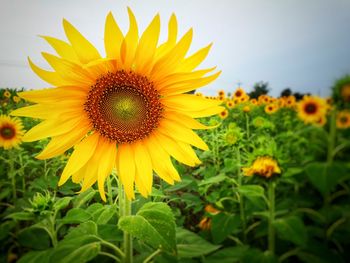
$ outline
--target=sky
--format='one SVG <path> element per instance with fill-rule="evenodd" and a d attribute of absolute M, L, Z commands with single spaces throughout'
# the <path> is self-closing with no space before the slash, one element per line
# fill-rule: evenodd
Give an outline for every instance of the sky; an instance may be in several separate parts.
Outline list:
<path fill-rule="evenodd" d="M 23 87 L 27 89 L 39 89 L 49 86 L 32 72 L 27 61 L 28 56 L 38 65 L 46 69 L 50 69 L 40 54 L 42 51 L 54 53 L 50 46 L 38 35 L 47 35 L 66 40 L 62 25 L 62 19 L 65 18 L 69 21 L 104 54 L 103 36 L 105 17 L 110 10 L 125 33 L 128 28 L 127 6 L 134 11 L 141 32 L 145 29 L 155 15 L 159 13 L 161 17 L 161 41 L 167 36 L 167 22 L 172 12 L 177 15 L 180 36 L 193 26 L 194 36 L 190 54 L 212 42 L 214 43 L 211 51 L 201 68 L 216 66 L 222 73 L 216 81 L 200 90 L 203 94 L 214 95 L 220 89 L 232 92 L 240 85 L 249 92 L 255 83 L 261 81 L 269 82 L 271 96 L 278 96 L 282 90 L 289 87 L 294 91 L 325 96 L 329 95 L 332 84 L 336 79 L 350 72 L 350 0 L 139 0 L 0 0 L 0 87 Z"/>

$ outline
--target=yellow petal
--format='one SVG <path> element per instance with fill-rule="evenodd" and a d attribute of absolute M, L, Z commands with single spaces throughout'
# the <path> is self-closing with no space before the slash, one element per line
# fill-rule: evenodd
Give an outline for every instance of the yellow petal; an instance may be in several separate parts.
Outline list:
<path fill-rule="evenodd" d="M 186 72 L 187 71 L 191 71 L 195 69 L 207 56 L 209 52 L 212 45 L 212 43 L 207 46 L 201 49 L 194 54 L 187 58 L 183 61 L 178 69 L 178 71 L 182 71 Z"/>
<path fill-rule="evenodd" d="M 167 41 L 158 47 L 156 53 L 156 60 L 157 60 L 163 56 L 170 50 L 175 46 L 177 38 L 177 30 L 178 32 L 177 20 L 175 14 L 172 14 L 168 24 L 168 37 Z"/>
<path fill-rule="evenodd" d="M 179 123 L 165 119 L 163 119 L 160 124 L 158 128 L 159 131 L 165 135 L 169 136 L 170 137 L 192 145 L 203 150 L 208 150 L 208 147 L 204 141 L 195 133 L 190 129 L 187 128 L 180 123 Z"/>
<path fill-rule="evenodd" d="M 181 181 L 180 177 L 178 173 L 171 162 L 169 154 L 160 146 L 157 140 L 154 135 L 150 135 L 147 139 L 143 141 L 144 145 L 146 146 L 152 161 L 152 166 L 157 175 L 165 181 L 170 184 L 174 184 L 174 180 L 177 181 Z"/>
<path fill-rule="evenodd" d="M 174 47 L 174 48 L 156 62 L 151 72 L 151 78 L 157 81 L 161 80 L 163 77 L 173 73 L 185 56 L 189 48 L 192 41 L 193 31 L 191 28 Z"/>
<path fill-rule="evenodd" d="M 102 142 L 104 144 L 100 147 L 104 147 L 102 149 L 103 156 L 102 154 L 101 162 L 99 163 L 98 172 L 98 187 L 102 200 L 106 201 L 106 198 L 104 188 L 104 183 L 106 179 L 110 174 L 112 170 L 115 165 L 116 156 L 117 154 L 117 150 L 115 142 L 110 142 L 105 139 L 104 138 Z"/>
<path fill-rule="evenodd" d="M 176 110 L 176 111 L 193 118 L 199 118 L 206 117 L 218 114 L 227 108 L 223 107 L 224 106 L 215 106 L 213 107 L 212 107 L 200 110 L 192 110 L 194 111 L 188 110 L 184 111 L 180 110 Z"/>
<path fill-rule="evenodd" d="M 60 101 L 68 99 L 75 98 L 83 100 L 86 96 L 87 94 L 87 90 L 85 90 L 79 87 L 69 86 L 62 86 L 62 87 L 37 90 L 25 91 L 17 93 L 20 97 L 24 99 L 32 102 L 41 103 L 50 103 L 58 101 Z"/>
<path fill-rule="evenodd" d="M 83 69 L 86 70 L 93 79 L 97 79 L 102 75 L 104 75 L 109 72 L 116 72 L 118 69 L 117 65 L 117 61 L 114 59 L 106 58 L 108 59 L 101 59 L 93 61 L 87 64 L 82 66 Z"/>
<path fill-rule="evenodd" d="M 175 110 L 186 111 L 200 111 L 205 109 L 208 108 L 216 106 L 222 103 L 221 101 L 208 99 L 198 96 L 187 94 L 178 94 L 180 95 L 175 95 L 167 97 L 161 99 L 162 102 L 166 107 L 171 108 Z"/>
<path fill-rule="evenodd" d="M 146 197 L 151 193 L 153 180 L 152 161 L 147 149 L 145 145 L 141 142 L 137 142 L 132 145 L 132 147 L 134 152 L 136 163 L 135 161 L 136 167 L 136 171 L 135 182 L 141 194 L 145 197 Z"/>
<path fill-rule="evenodd" d="M 73 119 L 51 119 L 45 120 L 39 124 L 30 129 L 23 137 L 22 140 L 26 142 L 30 142 L 42 139 L 44 138 L 57 136 L 66 133 L 70 131 L 72 126 L 74 126 L 78 124 L 80 120 L 79 118 L 75 118 Z"/>
<path fill-rule="evenodd" d="M 10 113 L 10 115 L 15 116 L 28 117 L 42 119 L 47 119 L 52 118 L 53 114 L 53 110 L 52 112 L 51 109 L 54 110 L 54 107 L 48 107 L 47 105 L 37 104 L 38 105 L 33 105 L 25 107 L 20 108 L 15 110 Z"/>
<path fill-rule="evenodd" d="M 166 111 L 163 117 L 172 121 L 177 121 L 175 122 L 181 123 L 186 127 L 192 129 L 210 129 L 218 127 L 216 126 L 218 125 L 212 126 L 205 126 L 205 125 L 190 117 L 181 113 L 177 112 Z"/>
<path fill-rule="evenodd" d="M 152 60 L 154 56 L 159 37 L 160 29 L 160 19 L 159 15 L 156 15 L 148 27 L 144 32 L 141 37 L 137 49 L 135 57 L 135 71 L 144 75 L 148 74 L 153 64 Z"/>
<path fill-rule="evenodd" d="M 173 85 L 170 85 L 161 89 L 161 93 L 169 95 L 174 95 L 183 93 L 191 91 L 206 85 L 210 83 L 216 79 L 221 73 L 221 71 L 218 72 L 212 75 L 198 79 L 184 81 Z"/>
<path fill-rule="evenodd" d="M 42 69 L 37 66 L 31 61 L 29 57 L 28 56 L 28 61 L 31 68 L 41 79 L 55 86 L 59 86 L 63 85 L 68 84 L 68 82 L 62 79 L 60 75 L 56 72 L 47 71 Z"/>
<path fill-rule="evenodd" d="M 84 166 L 75 173 L 72 176 L 72 182 L 77 183 L 78 183 L 82 182 L 84 178 L 86 175 L 88 167 L 88 165 L 86 165 Z"/>
<path fill-rule="evenodd" d="M 86 138 L 77 145 L 68 161 L 68 162 L 63 171 L 61 177 L 59 181 L 59 186 L 63 184 L 68 180 L 71 175 L 75 173 L 87 163 L 93 155 L 95 151 L 96 147 L 98 143 L 99 135 L 98 133 L 94 133 L 94 134 Z"/>
<path fill-rule="evenodd" d="M 44 57 L 51 66 L 65 81 L 70 83 L 72 85 L 77 85 L 90 86 L 95 83 L 93 82 L 95 81 L 93 77 L 85 70 L 79 65 L 64 59 L 62 59 L 58 57 L 48 53 L 42 52 L 43 57 Z"/>
<path fill-rule="evenodd" d="M 93 60 L 100 59 L 101 57 L 96 49 L 78 30 L 70 24 L 67 20 L 63 19 L 63 25 L 65 33 L 67 37 L 79 59 L 81 63 L 88 63 Z"/>
<path fill-rule="evenodd" d="M 169 75 L 166 77 L 161 81 L 156 83 L 157 89 L 161 90 L 164 86 L 164 88 L 169 86 L 176 85 L 185 81 L 198 79 L 205 75 L 206 74 L 214 70 L 215 70 L 216 67 L 212 67 L 212 68 L 194 71 L 192 72 L 179 72 Z"/>
<path fill-rule="evenodd" d="M 117 60 L 118 62 L 120 59 L 120 51 L 122 42 L 124 38 L 123 34 L 120 29 L 115 20 L 111 12 L 107 15 L 105 26 L 104 41 L 104 42 L 106 53 L 107 58 L 112 58 Z"/>
<path fill-rule="evenodd" d="M 52 158 L 64 153 L 66 151 L 81 141 L 81 140 L 88 132 L 91 128 L 90 129 L 90 124 L 84 120 L 80 122 L 75 126 L 71 127 L 72 129 L 68 132 L 64 134 L 55 137 L 51 139 L 51 140 L 48 144 L 40 154 L 35 157 L 38 159 L 47 159 Z"/>
<path fill-rule="evenodd" d="M 182 163 L 192 167 L 196 165 L 197 164 L 192 158 L 191 160 L 191 156 L 187 156 L 187 155 L 177 143 L 175 140 L 167 136 L 160 133 L 156 133 L 155 136 L 156 137 L 158 142 L 168 154 L 175 158 L 178 161 Z"/>
<path fill-rule="evenodd" d="M 124 65 L 123 66 L 124 69 L 131 69 L 138 43 L 138 30 L 136 18 L 130 8 L 128 8 L 129 20 L 130 21 L 129 30 L 124 39 L 121 48 L 121 59 Z"/>
<path fill-rule="evenodd" d="M 62 40 L 47 36 L 40 36 L 43 38 L 53 47 L 57 54 L 63 58 L 71 61 L 76 63 L 80 63 L 80 62 L 72 46 Z"/>
<path fill-rule="evenodd" d="M 124 187 L 124 190 L 128 199 L 134 199 L 134 190 L 135 168 L 135 160 L 134 155 L 132 149 L 129 144 L 120 144 L 117 150 L 117 159 L 116 164 L 117 162 L 118 175 Z"/>

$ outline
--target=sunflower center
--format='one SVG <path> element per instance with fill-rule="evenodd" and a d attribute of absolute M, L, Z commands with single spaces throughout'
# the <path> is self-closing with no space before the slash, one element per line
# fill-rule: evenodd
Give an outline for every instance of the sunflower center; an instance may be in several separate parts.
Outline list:
<path fill-rule="evenodd" d="M 94 128 L 103 136 L 119 144 L 128 143 L 145 138 L 157 127 L 162 116 L 163 107 L 160 101 L 160 95 L 151 82 L 145 77 L 132 72 L 119 71 L 114 73 L 109 73 L 99 78 L 91 88 L 85 103 L 85 110 Z"/>
<path fill-rule="evenodd" d="M 340 122 L 343 123 L 343 124 L 348 122 L 348 117 L 344 116 L 343 115 L 340 119 Z"/>
<path fill-rule="evenodd" d="M 1 137 L 3 137 L 5 139 L 13 139 L 11 138 L 15 137 L 15 133 L 16 134 L 14 129 L 13 128 L 8 126 L 5 126 L 0 128 L 0 133 Z"/>
<path fill-rule="evenodd" d="M 305 112 L 309 114 L 313 114 L 316 113 L 317 109 L 317 106 L 313 103 L 308 103 L 307 105 L 306 103 L 304 110 L 305 108 Z"/>

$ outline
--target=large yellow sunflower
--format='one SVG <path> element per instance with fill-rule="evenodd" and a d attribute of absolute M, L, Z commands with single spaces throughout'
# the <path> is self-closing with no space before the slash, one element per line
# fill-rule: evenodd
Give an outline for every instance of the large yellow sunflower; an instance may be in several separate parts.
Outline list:
<path fill-rule="evenodd" d="M 43 119 L 43 121 L 25 134 L 23 140 L 30 142 L 48 137 L 52 138 L 48 145 L 37 157 L 42 160 L 62 154 L 75 145 L 74 150 L 60 178 L 59 185 L 63 184 L 71 177 L 73 182 L 82 184 L 82 192 L 97 182 L 101 198 L 105 200 L 104 182 L 115 166 L 129 200 L 134 198 L 134 183 L 143 197 L 151 193 L 153 172 L 170 184 L 180 180 L 179 174 L 173 166 L 170 156 L 189 166 L 194 166 L 200 163 L 191 145 L 206 151 L 208 147 L 192 129 L 206 129 L 207 127 L 193 119 L 217 114 L 222 111 L 221 102 L 185 93 L 210 83 L 218 77 L 220 72 L 208 76 L 215 68 L 195 70 L 208 54 L 211 44 L 201 49 L 190 56 L 186 56 L 192 40 L 192 28 L 178 40 L 177 33 L 177 21 L 175 15 L 170 16 L 168 38 L 164 43 L 158 45 L 160 29 L 160 18 L 157 14 L 140 37 L 136 20 L 132 11 L 128 9 L 130 24 L 128 32 L 123 34 L 110 12 L 106 19 L 104 38 L 106 57 L 102 58 L 99 52 L 82 34 L 67 21 L 63 19 L 63 27 L 69 42 L 46 36 L 42 37 L 56 50 L 58 56 L 46 53 L 41 53 L 54 70 L 50 71 L 39 68 L 29 59 L 30 65 L 34 72 L 54 87 L 42 90 L 22 92 L 18 96 L 38 104 L 16 110 L 11 114 Z"/>
<path fill-rule="evenodd" d="M 317 123 L 320 119 L 321 118 L 326 115 L 327 109 L 327 105 L 325 100 L 319 97 L 313 96 L 304 96 L 302 100 L 298 103 L 297 108 L 299 118 L 301 119 L 306 123 Z"/>
<path fill-rule="evenodd" d="M 19 147 L 17 146 L 21 143 L 21 139 L 22 137 L 24 132 L 22 123 L 19 119 L 10 117 L 5 115 L 0 115 L 0 147 L 2 147 L 5 149 L 10 149 L 14 147 Z"/>

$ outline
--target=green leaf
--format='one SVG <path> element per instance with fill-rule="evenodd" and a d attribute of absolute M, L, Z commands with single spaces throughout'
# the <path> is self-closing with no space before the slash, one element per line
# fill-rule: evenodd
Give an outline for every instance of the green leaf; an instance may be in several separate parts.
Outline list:
<path fill-rule="evenodd" d="M 23 221 L 27 221 L 32 220 L 34 219 L 34 215 L 32 213 L 26 212 L 17 212 L 10 214 L 4 218 L 6 218 L 13 219 Z"/>
<path fill-rule="evenodd" d="M 295 175 L 297 175 L 303 172 L 305 170 L 301 167 L 291 167 L 287 169 L 282 175 L 284 177 L 291 177 Z"/>
<path fill-rule="evenodd" d="M 225 263 L 231 263 L 240 262 L 242 258 L 248 249 L 248 246 L 237 246 L 235 247 L 227 247 L 223 249 L 218 251 L 207 257 L 205 259 L 204 263 L 218 263 L 216 262 Z"/>
<path fill-rule="evenodd" d="M 69 210 L 65 217 L 61 220 L 59 220 L 63 223 L 68 224 L 73 224 L 82 223 L 90 219 L 91 217 L 91 215 L 83 209 L 79 208 L 74 208 L 70 210 Z"/>
<path fill-rule="evenodd" d="M 105 224 L 103 225 L 98 225 L 98 236 L 107 241 L 112 242 L 119 242 L 123 241 L 123 232 L 119 229 L 117 225 L 111 224 Z"/>
<path fill-rule="evenodd" d="M 97 230 L 97 226 L 95 222 L 91 221 L 86 221 L 88 222 L 85 222 L 76 227 L 70 229 L 69 233 L 65 236 L 65 240 L 83 236 L 86 235 L 97 235 L 98 231 Z"/>
<path fill-rule="evenodd" d="M 74 207 L 78 208 L 90 201 L 94 196 L 95 196 L 96 192 L 93 188 L 89 188 L 89 189 L 82 193 L 81 193 L 74 199 L 73 204 Z"/>
<path fill-rule="evenodd" d="M 30 228 L 26 228 L 18 234 L 18 240 L 21 245 L 28 248 L 40 250 L 46 249 L 50 247 L 51 241 L 50 237 L 46 231 L 44 229 L 40 228 L 32 227 L 28 227 Z"/>
<path fill-rule="evenodd" d="M 249 198 L 250 197 L 263 197 L 264 195 L 264 189 L 262 186 L 256 185 L 242 185 L 238 187 L 237 186 L 237 191 L 243 195 Z"/>
<path fill-rule="evenodd" d="M 245 253 L 241 262 L 244 263 L 278 263 L 278 259 L 272 254 L 268 251 L 262 252 L 262 251 L 258 249 L 252 248 L 253 249 L 248 249 Z"/>
<path fill-rule="evenodd" d="M 227 179 L 228 177 L 224 174 L 219 174 L 221 175 L 211 177 L 207 179 L 202 180 L 198 185 L 201 186 L 209 184 L 214 184 L 219 183 Z"/>
<path fill-rule="evenodd" d="M 119 219 L 118 225 L 122 230 L 127 232 L 150 245 L 156 249 L 160 248 L 164 250 L 172 253 L 176 253 L 175 228 L 175 220 L 170 208 L 164 203 L 154 203 L 150 202 L 145 204 L 138 212 L 135 216 L 126 216 Z"/>
<path fill-rule="evenodd" d="M 214 245 L 210 243 L 196 234 L 182 228 L 177 228 L 176 233 L 177 244 L 178 256 L 180 258 L 190 258 L 203 256 L 207 254 L 211 253 L 220 248 L 220 245 Z"/>
<path fill-rule="evenodd" d="M 0 225 L 0 241 L 5 239 L 8 238 L 9 235 L 12 229 L 16 226 L 16 222 L 12 221 L 6 221 Z"/>
<path fill-rule="evenodd" d="M 58 211 L 67 207 L 69 204 L 72 198 L 73 197 L 65 197 L 58 199 L 54 204 L 53 206 L 54 210 Z"/>
<path fill-rule="evenodd" d="M 307 240 L 307 232 L 302 220 L 299 217 L 295 216 L 292 216 L 284 218 L 278 219 L 273 222 L 273 225 L 279 237 L 280 238 L 284 240 L 290 241 L 298 245 L 302 246 L 306 244 Z"/>
<path fill-rule="evenodd" d="M 97 224 L 104 224 L 108 223 L 113 216 L 116 215 L 117 207 L 114 205 L 108 205 L 104 206 L 102 213 L 99 215 L 96 221 Z"/>
<path fill-rule="evenodd" d="M 99 242 L 94 242 L 79 246 L 73 244 L 58 246 L 51 255 L 50 262 L 61 263 L 78 263 L 76 262 L 83 263 L 88 262 L 98 255 L 101 249 Z"/>
<path fill-rule="evenodd" d="M 326 163 L 313 163 L 308 165 L 305 170 L 310 181 L 317 189 L 320 193 L 324 195 L 328 193 L 347 175 L 346 168 L 344 164 L 334 162 L 334 163 L 330 164 Z"/>
<path fill-rule="evenodd" d="M 172 186 L 166 188 L 165 191 L 170 192 L 177 191 L 179 190 L 187 187 L 193 183 L 195 182 L 191 179 L 184 178 L 186 179 L 181 180 L 181 182 L 179 182 Z"/>
<path fill-rule="evenodd" d="M 51 250 L 37 251 L 31 251 L 27 253 L 18 260 L 17 263 L 39 263 L 37 262 L 44 263 L 50 263 L 49 256 L 52 250 L 50 249 Z"/>
<path fill-rule="evenodd" d="M 226 237 L 239 227 L 240 223 L 240 219 L 239 216 L 230 214 L 222 213 L 220 213 L 212 217 L 212 226 L 211 231 L 214 243 L 218 244 L 225 240 Z"/>

